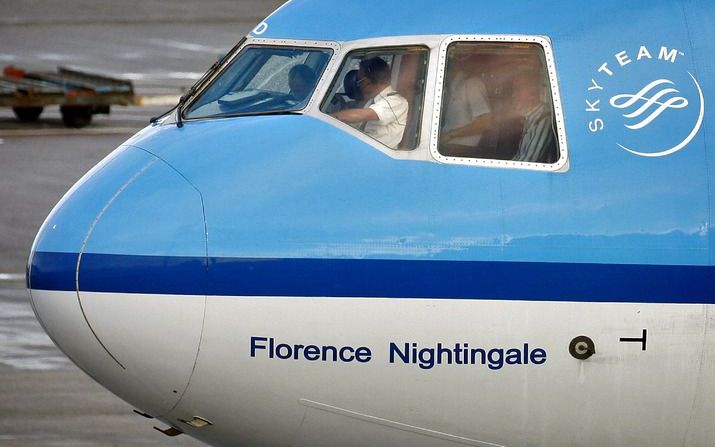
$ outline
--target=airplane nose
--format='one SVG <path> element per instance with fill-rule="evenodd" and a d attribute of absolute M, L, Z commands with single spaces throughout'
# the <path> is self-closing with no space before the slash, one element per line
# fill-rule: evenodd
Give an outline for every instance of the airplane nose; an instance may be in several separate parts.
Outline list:
<path fill-rule="evenodd" d="M 28 265 L 28 286 L 36 316 L 55 343 L 78 366 L 102 385 L 139 409 L 155 416 L 165 415 L 177 404 L 187 387 L 196 361 L 202 328 L 205 302 L 206 250 L 206 234 L 201 194 L 180 173 L 155 156 L 137 147 L 125 146 L 118 149 L 80 180 L 65 196 L 47 218 L 35 240 Z"/>

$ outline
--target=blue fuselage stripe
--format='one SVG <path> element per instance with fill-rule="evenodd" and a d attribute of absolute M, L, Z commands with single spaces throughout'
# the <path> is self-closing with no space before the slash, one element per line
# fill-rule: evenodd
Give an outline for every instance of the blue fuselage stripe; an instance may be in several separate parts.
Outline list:
<path fill-rule="evenodd" d="M 76 268 L 79 254 L 75 253 L 35 252 L 32 258 L 27 280 L 28 286 L 34 289 L 45 290 L 59 290 L 63 291 L 76 290 Z"/>
<path fill-rule="evenodd" d="M 655 303 L 715 303 L 715 266 L 605 264 L 463 261 L 336 259 L 269 259 L 178 257 L 83 254 L 79 278 L 79 290 L 101 292 L 194 295 L 423 298 L 530 300 L 539 301 L 634 302 Z M 75 290 L 75 272 L 78 254 L 38 252 L 34 255 L 31 267 L 31 288 L 47 290 Z"/>

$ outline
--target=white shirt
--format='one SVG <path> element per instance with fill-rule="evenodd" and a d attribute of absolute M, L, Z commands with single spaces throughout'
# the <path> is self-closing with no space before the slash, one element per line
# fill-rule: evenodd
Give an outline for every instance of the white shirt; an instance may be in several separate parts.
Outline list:
<path fill-rule="evenodd" d="M 466 125 L 470 123 L 480 116 L 491 112 L 486 87 L 483 81 L 479 77 L 475 76 L 467 78 L 464 73 L 458 73 L 454 79 L 449 84 L 449 95 L 446 104 L 443 127 L 443 131 L 449 131 Z M 477 146 L 481 139 L 481 134 L 477 134 L 456 138 L 449 140 L 449 144 L 456 144 L 473 147 Z"/>
<path fill-rule="evenodd" d="M 392 148 L 396 148 L 401 141 L 405 130 L 409 106 L 407 100 L 396 92 L 391 86 L 388 86 L 364 106 L 373 110 L 377 115 L 379 119 L 376 121 L 368 121 L 363 129 L 365 133 L 375 139 Z"/>

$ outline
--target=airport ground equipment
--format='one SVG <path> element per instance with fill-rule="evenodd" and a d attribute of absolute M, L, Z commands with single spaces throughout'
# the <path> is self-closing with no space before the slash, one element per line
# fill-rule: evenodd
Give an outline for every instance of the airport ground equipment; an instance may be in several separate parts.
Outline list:
<path fill-rule="evenodd" d="M 0 79 L 0 107 L 11 107 L 19 121 L 28 122 L 37 120 L 46 106 L 59 105 L 64 124 L 68 127 L 84 127 L 90 123 L 93 115 L 101 113 L 108 114 L 112 105 L 131 105 L 134 101 L 134 87 L 130 81 L 59 67 L 56 72 L 48 71 L 28 71 L 12 66 L 6 66 Z"/>

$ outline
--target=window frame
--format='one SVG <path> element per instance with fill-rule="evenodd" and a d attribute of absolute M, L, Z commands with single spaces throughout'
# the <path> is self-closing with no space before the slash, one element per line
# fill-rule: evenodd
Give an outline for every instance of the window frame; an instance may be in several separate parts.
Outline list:
<path fill-rule="evenodd" d="M 425 65 L 423 74 L 424 76 L 421 94 L 422 103 L 420 112 L 417 116 L 418 121 L 416 128 L 417 136 L 414 147 L 406 149 L 402 148 L 393 148 L 385 145 L 379 141 L 358 130 L 362 136 L 366 137 L 372 141 L 374 145 L 379 145 L 386 148 L 390 151 L 407 153 L 415 151 L 419 149 L 424 138 L 423 128 L 425 123 L 429 121 L 429 117 L 427 116 L 426 99 L 430 89 L 428 83 L 430 71 L 430 61 L 433 50 L 430 46 L 424 43 L 411 43 L 407 44 L 403 44 L 368 46 L 358 46 L 344 50 L 340 56 L 340 60 L 336 63 L 335 72 L 324 94 L 322 99 L 317 105 L 317 111 L 326 116 L 330 116 L 322 110 L 331 99 L 331 95 L 334 91 L 335 86 L 342 81 L 339 76 L 342 72 L 349 59 L 354 53 L 363 52 L 365 53 L 407 49 L 414 48 L 424 50 L 425 54 Z"/>
<path fill-rule="evenodd" d="M 330 94 L 330 89 L 333 85 L 332 81 L 339 74 L 339 70 L 343 65 L 345 56 L 355 50 L 386 47 L 424 46 L 429 49 L 425 83 L 425 89 L 420 136 L 417 146 L 411 150 L 397 150 L 390 148 L 348 125 L 321 111 L 321 107 L 313 107 L 305 113 L 314 117 L 350 135 L 375 149 L 390 158 L 397 160 L 414 160 L 430 162 L 436 162 L 429 152 L 429 139 L 432 123 L 430 117 L 433 106 L 438 50 L 440 43 L 450 35 L 445 34 L 418 35 L 377 37 L 340 42 L 341 49 L 331 63 L 326 76 L 327 80 L 324 84 L 320 85 L 316 95 L 322 99 L 316 102 L 319 106 L 326 96 Z"/>
<path fill-rule="evenodd" d="M 270 47 L 308 49 L 328 49 L 332 51 L 322 73 L 318 79 L 309 99 L 302 108 L 292 110 L 285 113 L 304 113 L 312 108 L 314 102 L 323 95 L 320 87 L 329 77 L 335 62 L 341 55 L 341 44 L 331 41 L 322 41 L 287 39 L 260 38 L 248 37 L 241 42 L 223 59 L 219 67 L 209 78 L 205 79 L 184 106 L 182 112 L 182 120 L 187 122 L 207 120 L 226 119 L 245 116 L 241 114 L 224 116 L 192 117 L 186 117 L 185 113 L 226 70 L 243 51 L 246 47 Z"/>
<path fill-rule="evenodd" d="M 528 35 L 452 35 L 443 40 L 439 48 L 437 80 L 435 85 L 432 121 L 429 145 L 429 152 L 435 160 L 442 163 L 497 168 L 504 168 L 551 172 L 564 172 L 568 170 L 569 166 L 568 148 L 565 123 L 556 66 L 550 39 L 546 36 Z M 472 158 L 448 156 L 441 154 L 438 149 L 439 145 L 441 119 L 448 49 L 451 44 L 460 42 L 485 43 L 527 43 L 540 45 L 544 52 L 546 64 L 546 72 L 548 76 L 551 92 L 559 153 L 559 159 L 554 164 L 480 158 Z"/>

